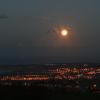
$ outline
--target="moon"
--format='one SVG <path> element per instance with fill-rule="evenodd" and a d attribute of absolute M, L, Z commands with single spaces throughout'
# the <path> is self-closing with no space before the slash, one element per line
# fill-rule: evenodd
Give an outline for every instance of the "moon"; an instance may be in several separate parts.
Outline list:
<path fill-rule="evenodd" d="M 64 29 L 64 30 L 61 31 L 61 35 L 64 36 L 64 37 L 68 35 L 68 31 Z"/>

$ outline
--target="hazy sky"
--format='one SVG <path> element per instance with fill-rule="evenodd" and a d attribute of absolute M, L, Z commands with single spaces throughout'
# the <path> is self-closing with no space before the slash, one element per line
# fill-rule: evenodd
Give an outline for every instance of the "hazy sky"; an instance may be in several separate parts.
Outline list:
<path fill-rule="evenodd" d="M 0 0 L 0 15 L 4 14 L 8 16 L 8 18 L 6 19 L 0 19 L 0 64 L 9 64 L 14 63 L 12 64 L 25 63 L 40 63 L 65 62 L 99 62 L 100 60 L 100 43 L 99 45 L 100 39 L 99 41 L 100 35 L 100 0 Z M 64 39 L 59 38 L 55 32 L 53 32 L 54 27 L 58 27 L 62 26 L 66 27 L 71 30 L 70 31 L 71 35 L 70 38 Z"/>

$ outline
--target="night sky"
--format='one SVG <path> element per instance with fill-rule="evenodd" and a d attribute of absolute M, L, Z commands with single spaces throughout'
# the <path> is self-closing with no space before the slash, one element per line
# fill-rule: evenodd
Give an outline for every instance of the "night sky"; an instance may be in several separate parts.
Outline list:
<path fill-rule="evenodd" d="M 0 64 L 17 64 L 48 63 L 57 63 L 78 62 L 99 62 L 100 60 L 100 7 L 100 0 L 0 0 L 0 15 L 1 17 L 3 13 L 4 14 L 9 17 L 7 18 L 0 18 Z M 60 38 L 53 30 L 57 27 L 57 28 L 62 27 L 62 26 L 68 28 L 70 33 L 71 33 L 70 37 L 69 37 L 65 39 Z"/>

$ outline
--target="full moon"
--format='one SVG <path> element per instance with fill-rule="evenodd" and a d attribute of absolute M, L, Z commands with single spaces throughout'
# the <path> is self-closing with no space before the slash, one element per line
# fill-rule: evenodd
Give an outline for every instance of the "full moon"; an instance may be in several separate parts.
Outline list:
<path fill-rule="evenodd" d="M 68 31 L 66 30 L 62 30 L 61 33 L 62 36 L 67 36 L 68 35 Z"/>

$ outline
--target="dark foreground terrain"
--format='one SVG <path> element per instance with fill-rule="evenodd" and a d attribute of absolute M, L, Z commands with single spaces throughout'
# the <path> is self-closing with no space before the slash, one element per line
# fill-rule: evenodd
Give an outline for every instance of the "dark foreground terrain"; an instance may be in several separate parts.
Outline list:
<path fill-rule="evenodd" d="M 62 88 L 52 88 L 52 89 L 45 87 L 38 87 L 40 86 L 36 87 L 38 86 L 34 87 L 30 87 L 18 86 L 1 86 L 0 89 L 0 100 L 20 100 L 18 99 L 23 100 L 88 100 L 86 99 L 90 100 L 88 99 L 92 100 L 90 99 L 94 100 L 92 99 L 98 100 L 100 99 L 100 95 L 98 94 L 91 93 L 90 91 L 84 92 L 76 91 L 74 90 L 66 91 L 66 89 Z"/>

